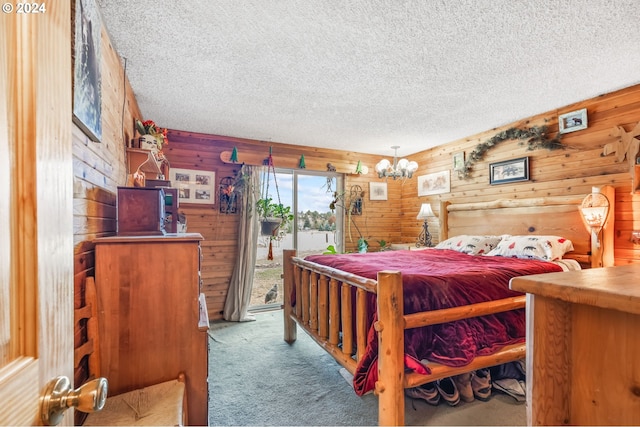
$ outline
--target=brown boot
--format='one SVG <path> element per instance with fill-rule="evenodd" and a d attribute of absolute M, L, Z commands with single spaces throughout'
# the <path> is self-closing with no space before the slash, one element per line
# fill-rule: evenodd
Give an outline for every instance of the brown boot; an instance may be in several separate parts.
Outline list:
<path fill-rule="evenodd" d="M 461 399 L 465 402 L 470 402 L 474 401 L 474 395 L 472 387 L 471 382 L 472 373 L 465 373 L 453 377 L 453 380 L 459 392 Z"/>

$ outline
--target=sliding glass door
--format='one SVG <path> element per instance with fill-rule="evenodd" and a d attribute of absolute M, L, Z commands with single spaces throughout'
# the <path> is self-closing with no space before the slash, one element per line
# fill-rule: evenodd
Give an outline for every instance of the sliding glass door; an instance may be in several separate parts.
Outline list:
<path fill-rule="evenodd" d="M 263 176 L 263 180 L 261 198 L 270 198 L 272 202 L 291 208 L 293 219 L 290 223 L 271 234 L 259 234 L 257 243 L 257 255 L 251 301 L 251 309 L 278 307 L 282 302 L 282 257 L 283 249 L 296 249 L 299 256 L 324 253 L 328 250 L 342 252 L 343 244 L 343 234 L 342 213 L 340 206 L 332 211 L 330 206 L 336 192 L 340 193 L 343 187 L 342 178 L 339 174 L 298 170 L 276 169 L 275 177 L 271 174 Z"/>

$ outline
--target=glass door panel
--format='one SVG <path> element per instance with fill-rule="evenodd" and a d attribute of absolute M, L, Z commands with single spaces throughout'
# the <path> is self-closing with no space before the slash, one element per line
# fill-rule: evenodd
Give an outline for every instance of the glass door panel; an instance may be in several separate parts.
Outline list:
<path fill-rule="evenodd" d="M 299 173 L 296 176 L 296 207 L 297 223 L 295 240 L 298 256 L 303 257 L 310 254 L 319 254 L 328 251 L 342 252 L 342 213 L 339 206 L 332 211 L 330 207 L 336 191 L 340 192 L 342 181 L 338 175 Z"/>
<path fill-rule="evenodd" d="M 337 174 L 292 170 L 276 169 L 275 180 L 273 174 L 263 175 L 261 198 L 271 198 L 273 202 L 290 207 L 295 219 L 285 227 L 280 227 L 273 235 L 259 233 L 257 243 L 257 252 L 250 306 L 252 310 L 279 307 L 283 302 L 281 277 L 282 271 L 283 249 L 296 249 L 299 256 L 324 253 L 330 246 L 337 252 L 342 252 L 342 213 L 339 207 L 332 212 L 330 206 L 336 191 L 342 191 L 342 177 Z"/>
<path fill-rule="evenodd" d="M 284 227 L 279 227 L 274 233 L 270 234 L 259 232 L 257 242 L 257 252 L 250 306 L 252 310 L 262 306 L 271 306 L 282 303 L 282 281 L 281 277 L 282 271 L 283 249 L 293 248 L 293 232 L 296 223 L 295 219 Z M 290 207 L 293 214 L 294 210 L 293 184 L 294 174 L 292 170 L 276 169 L 275 178 L 272 173 L 264 173 L 261 178 L 261 198 L 270 198 L 272 203 L 281 204 L 285 207 Z"/>

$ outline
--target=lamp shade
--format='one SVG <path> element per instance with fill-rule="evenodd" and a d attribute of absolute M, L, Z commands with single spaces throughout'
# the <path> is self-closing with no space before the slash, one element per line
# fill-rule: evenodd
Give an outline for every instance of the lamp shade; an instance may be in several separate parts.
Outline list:
<path fill-rule="evenodd" d="M 435 215 L 431 207 L 430 203 L 423 203 L 419 212 L 416 218 L 417 219 L 426 219 L 430 217 L 435 217 Z"/>
<path fill-rule="evenodd" d="M 609 201 L 606 196 L 600 193 L 599 188 L 593 186 L 591 195 L 590 193 L 584 198 L 580 208 L 581 213 L 586 225 L 591 232 L 599 233 L 606 222 L 609 210 Z"/>

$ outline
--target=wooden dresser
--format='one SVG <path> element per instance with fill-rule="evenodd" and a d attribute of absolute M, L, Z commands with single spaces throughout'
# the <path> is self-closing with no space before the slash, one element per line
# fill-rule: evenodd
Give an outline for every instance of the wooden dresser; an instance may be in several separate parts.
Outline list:
<path fill-rule="evenodd" d="M 188 424 L 193 425 L 208 425 L 208 326 L 204 321 L 199 327 L 200 313 L 200 241 L 204 239 L 200 234 L 190 233 L 159 236 L 118 236 L 96 239 L 96 281 L 99 315 L 101 374 L 109 380 L 109 394 L 114 395 L 176 378 L 182 371 L 186 377 Z"/>
<path fill-rule="evenodd" d="M 527 293 L 527 415 L 529 425 L 640 425 L 640 288 L 637 281 L 640 276 L 640 264 L 518 277 L 511 279 L 511 289 Z"/>

